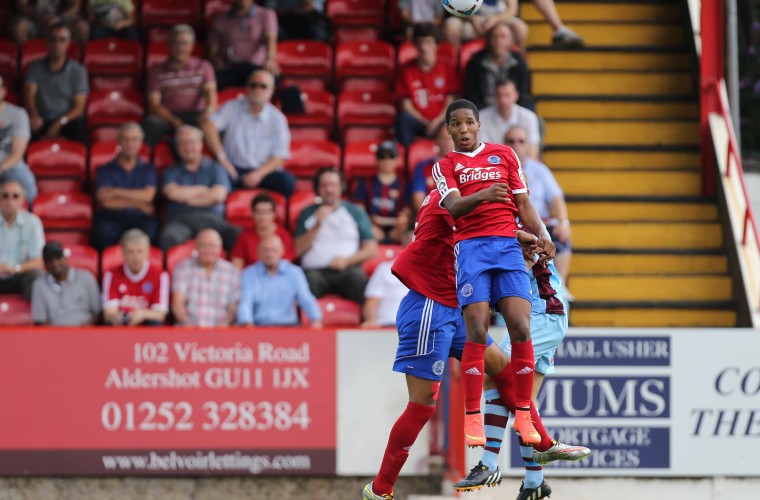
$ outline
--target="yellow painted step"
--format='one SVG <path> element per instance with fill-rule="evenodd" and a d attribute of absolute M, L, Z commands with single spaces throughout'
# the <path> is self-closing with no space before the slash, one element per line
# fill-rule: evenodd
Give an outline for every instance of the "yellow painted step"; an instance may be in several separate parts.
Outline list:
<path fill-rule="evenodd" d="M 569 218 L 572 222 L 595 221 L 706 221 L 718 221 L 717 207 L 713 204 L 707 203 L 672 203 L 616 201 L 612 202 L 603 201 L 568 201 Z"/>
<path fill-rule="evenodd" d="M 548 150 L 543 153 L 543 160 L 552 170 L 561 169 L 576 169 L 580 168 L 614 170 L 619 169 L 633 169 L 641 167 L 652 169 L 675 169 L 692 168 L 697 171 L 700 167 L 700 157 L 698 151 L 690 152 L 683 152 L 679 151 L 669 152 L 627 151 L 570 150 Z"/>
<path fill-rule="evenodd" d="M 683 121 L 615 121 L 547 120 L 544 141 L 546 147 L 565 145 L 584 146 L 697 146 L 699 142 L 699 125 L 697 120 Z"/>
<path fill-rule="evenodd" d="M 714 309 L 660 309 L 630 308 L 608 309 L 584 309 L 576 308 L 571 310 L 569 318 L 571 326 L 582 327 L 731 327 L 736 326 L 736 314 L 734 310 Z"/>
<path fill-rule="evenodd" d="M 578 250 L 587 249 L 685 249 L 689 250 L 708 249 L 722 249 L 723 239 L 721 224 L 717 222 L 705 223 L 674 223 L 640 222 L 621 223 L 607 222 L 581 222 L 572 225 L 573 247 Z"/>
<path fill-rule="evenodd" d="M 572 257 L 571 265 L 573 285 L 578 275 L 629 275 L 652 274 L 668 275 L 689 274 L 695 275 L 728 273 L 727 259 L 725 255 L 699 254 L 686 255 L 672 254 L 615 254 L 579 253 L 575 252 Z M 575 294 L 574 285 L 571 289 Z"/>
<path fill-rule="evenodd" d="M 687 53 L 638 52 L 618 51 L 577 51 L 555 50 L 551 51 L 535 50 L 530 53 L 529 60 L 531 71 L 551 70 L 580 71 L 629 70 L 633 69 L 642 70 L 687 70 L 691 68 L 691 62 Z"/>
<path fill-rule="evenodd" d="M 595 172 L 571 171 L 557 171 L 555 176 L 566 196 L 694 196 L 698 196 L 701 192 L 701 175 L 697 172 L 663 171 L 648 171 L 644 172 L 630 171 Z"/>
<path fill-rule="evenodd" d="M 619 3 L 615 2 L 605 3 L 573 2 L 575 3 L 558 2 L 556 6 L 560 16 L 565 23 L 580 21 L 605 21 L 609 20 L 630 21 L 660 21 L 664 22 L 681 20 L 680 6 L 675 4 L 635 3 Z M 520 17 L 527 22 L 543 21 L 544 17 L 535 7 L 533 3 L 520 2 Z"/>
<path fill-rule="evenodd" d="M 587 95 L 602 96 L 690 96 L 694 94 L 693 76 L 689 71 L 682 71 L 663 73 L 610 72 L 552 71 L 535 71 L 532 75 L 532 92 L 534 96 L 583 96 Z"/>
<path fill-rule="evenodd" d="M 625 302 L 648 301 L 728 301 L 732 299 L 732 280 L 730 275 L 672 276 L 655 275 L 651 276 L 621 276 L 617 275 L 605 276 L 573 275 L 570 279 L 570 287 L 576 301 L 590 301 L 595 302 L 604 301 Z"/>
<path fill-rule="evenodd" d="M 607 101 L 585 100 L 566 100 L 544 99 L 537 102 L 536 112 L 544 119 L 663 119 L 697 119 L 699 115 L 699 106 L 697 102 L 617 101 L 611 100 Z"/>
<path fill-rule="evenodd" d="M 657 23 L 621 23 L 617 22 L 605 23 L 592 23 L 576 22 L 571 26 L 574 31 L 584 37 L 587 46 L 592 47 L 604 46 L 625 47 L 653 46 L 662 47 L 679 47 L 684 46 L 686 39 L 684 27 L 679 24 Z M 549 24 L 543 23 L 531 23 L 529 27 L 528 45 L 549 45 L 552 37 L 553 31 Z"/>

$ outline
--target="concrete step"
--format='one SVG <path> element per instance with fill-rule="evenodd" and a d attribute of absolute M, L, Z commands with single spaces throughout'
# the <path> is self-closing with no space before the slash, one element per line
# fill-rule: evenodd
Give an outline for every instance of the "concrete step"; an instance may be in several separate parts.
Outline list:
<path fill-rule="evenodd" d="M 571 268 L 573 281 L 581 275 L 615 275 L 623 285 L 628 275 L 657 274 L 665 276 L 674 275 L 706 275 L 723 274 L 728 272 L 728 264 L 726 256 L 721 254 L 664 254 L 658 253 L 646 254 L 614 253 L 586 253 L 574 252 L 572 258 Z M 575 293 L 574 285 L 571 289 Z"/>
<path fill-rule="evenodd" d="M 736 314 L 734 310 L 726 308 L 654 308 L 626 307 L 622 306 L 614 308 L 586 308 L 576 307 L 571 310 L 569 318 L 571 326 L 586 327 L 711 327 L 731 327 L 736 326 Z"/>
<path fill-rule="evenodd" d="M 688 202 L 679 202 L 665 203 L 657 201 L 624 201 L 620 200 L 610 201 L 575 201 L 571 199 L 567 202 L 571 222 L 580 222 L 617 221 L 621 222 L 640 221 L 696 221 L 711 222 L 718 221 L 717 207 L 712 203 Z"/>
<path fill-rule="evenodd" d="M 648 52 L 642 51 L 596 50 L 592 49 L 579 50 L 542 50 L 538 49 L 531 51 L 529 57 L 531 71 L 557 70 L 598 71 L 625 70 L 653 71 L 660 70 L 689 70 L 691 66 L 691 61 L 687 52 Z"/>
<path fill-rule="evenodd" d="M 556 119 L 637 119 L 641 120 L 650 119 L 699 119 L 699 106 L 697 102 L 659 101 L 639 101 L 568 99 L 542 99 L 537 102 L 536 112 L 545 120 Z"/>
<path fill-rule="evenodd" d="M 543 96 L 622 96 L 626 97 L 635 96 L 693 96 L 696 92 L 692 73 L 688 71 L 654 72 L 621 71 L 615 72 L 609 71 L 597 72 L 558 70 L 548 70 L 546 71 L 533 71 L 532 76 L 532 94 L 539 99 Z"/>
<path fill-rule="evenodd" d="M 677 48 L 684 47 L 687 41 L 685 29 L 680 23 L 654 22 L 637 22 L 633 23 L 609 22 L 583 22 L 579 21 L 573 23 L 571 27 L 575 32 L 584 37 L 587 47 L 658 47 Z M 547 22 L 530 22 L 529 27 L 528 46 L 534 46 L 549 45 L 554 31 Z"/>
<path fill-rule="evenodd" d="M 640 196 L 699 196 L 701 192 L 701 175 L 697 172 L 665 171 L 648 171 L 644 172 L 630 171 L 593 172 L 585 171 L 565 171 L 556 171 L 555 176 L 566 196 L 623 196 L 627 197 Z"/>
<path fill-rule="evenodd" d="M 604 250 L 608 249 L 619 250 L 657 250 L 661 249 L 676 250 L 723 250 L 723 235 L 721 222 L 581 222 L 572 224 L 573 247 L 577 250 Z"/>
<path fill-rule="evenodd" d="M 607 301 L 621 302 L 716 301 L 730 301 L 733 297 L 731 276 L 727 274 L 721 275 L 625 275 L 576 275 L 573 268 L 573 273 L 569 280 L 569 286 L 577 302 L 590 301 L 602 302 Z"/>
<path fill-rule="evenodd" d="M 651 169 L 677 169 L 698 170 L 700 165 L 699 151 L 660 151 L 634 150 L 624 151 L 592 149 L 571 149 L 552 148 L 543 152 L 543 160 L 554 171 L 562 169 L 590 169 L 609 170 L 642 168 Z"/>
<path fill-rule="evenodd" d="M 604 146 L 627 146 L 659 147 L 688 146 L 695 147 L 699 145 L 699 124 L 697 120 L 657 121 L 648 120 L 614 121 L 600 120 L 596 121 L 576 120 L 546 120 L 544 141 L 545 147 L 568 146 L 589 146 L 593 147 Z"/>
<path fill-rule="evenodd" d="M 681 20 L 681 9 L 677 3 L 662 2 L 648 3 L 623 3 L 617 2 L 601 3 L 579 2 L 558 2 L 556 6 L 560 16 L 565 23 L 571 23 L 585 21 L 606 21 L 610 20 L 629 21 L 652 21 L 673 22 Z M 543 15 L 536 9 L 534 4 L 522 2 L 520 6 L 520 17 L 527 22 L 545 21 Z"/>

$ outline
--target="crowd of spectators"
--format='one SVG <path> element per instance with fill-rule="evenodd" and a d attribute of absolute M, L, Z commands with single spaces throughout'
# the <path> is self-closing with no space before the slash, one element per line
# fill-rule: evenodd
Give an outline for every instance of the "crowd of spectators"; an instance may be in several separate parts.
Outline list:
<path fill-rule="evenodd" d="M 69 266 L 65 243 L 45 237 L 42 221 L 33 212 L 38 183 L 24 159 L 30 141 L 67 140 L 87 145 L 92 137 L 87 121 L 88 97 L 97 85 L 74 55 L 76 45 L 99 39 L 149 40 L 133 0 L 89 0 L 84 10 L 82 0 L 14 0 L 14 13 L 5 35 L 20 45 L 44 37 L 45 56 L 29 62 L 16 83 L 0 76 L 0 294 L 17 293 L 30 300 L 35 324 L 80 325 L 101 322 L 113 325 L 289 325 L 303 320 L 320 327 L 323 318 L 317 299 L 335 294 L 362 306 L 365 326 L 391 325 L 397 302 L 404 292 L 390 272 L 390 263 L 378 264 L 370 278 L 363 265 L 377 256 L 379 245 L 404 246 L 420 204 L 433 185 L 430 172 L 435 162 L 454 147 L 444 125 L 445 106 L 461 95 L 481 108 L 481 140 L 513 146 L 523 165 L 534 201 L 558 245 L 557 266 L 564 280 L 569 276 L 570 228 L 564 196 L 549 168 L 540 162 L 542 129 L 530 91 L 530 73 L 526 60 L 528 25 L 518 17 L 518 0 L 487 0 L 477 16 L 466 19 L 445 16 L 439 0 L 400 0 L 400 28 L 388 38 L 396 43 L 412 42 L 417 55 L 398 68 L 394 91 L 398 110 L 393 130 L 373 147 L 377 165 L 371 174 L 345 178 L 342 169 L 327 165 L 311 177 L 315 199 L 288 223 L 277 215 L 279 205 L 304 188 L 286 166 L 291 157 L 291 136 L 277 56 L 278 41 L 309 39 L 332 43 L 335 37 L 323 0 L 235 0 L 205 25 L 176 24 L 150 33 L 166 44 L 166 57 L 132 80 L 146 92 L 143 122 L 122 122 L 114 136 L 118 147 L 111 161 L 89 167 L 95 209 L 89 243 L 100 252 L 119 244 L 125 261 L 114 269 L 103 269 L 101 286 L 89 271 Z M 243 231 L 225 217 L 226 203 L 232 191 L 258 189 L 251 202 L 251 227 Z M 581 46 L 583 39 L 562 24 L 552 0 L 533 0 L 553 28 L 554 45 Z M 168 272 L 149 261 L 150 247 L 168 251 L 184 243 L 194 245 L 194 254 Z M 461 68 L 441 51 L 444 42 L 458 51 L 468 41 L 481 39 L 484 45 Z M 434 154 L 405 170 L 405 154 L 419 141 L 434 140 Z M 166 144 L 174 161 L 157 167 L 145 152 Z M 220 103 L 220 91 L 233 86 L 241 94 Z M 21 91 L 21 107 L 7 101 L 14 88 Z"/>

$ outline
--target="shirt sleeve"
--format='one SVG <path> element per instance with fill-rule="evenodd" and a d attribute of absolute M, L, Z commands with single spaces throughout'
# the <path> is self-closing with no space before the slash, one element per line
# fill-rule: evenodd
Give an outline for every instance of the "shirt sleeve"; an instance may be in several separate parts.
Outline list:
<path fill-rule="evenodd" d="M 527 123 L 526 130 L 528 138 L 528 143 L 537 145 L 541 143 L 541 139 L 539 121 L 538 117 L 534 112 L 526 113 L 526 117 Z"/>
<path fill-rule="evenodd" d="M 293 239 L 290 233 L 282 227 L 278 227 L 278 235 L 279 235 L 284 247 L 284 251 L 283 258 L 292 262 L 296 259 L 296 254 Z"/>
<path fill-rule="evenodd" d="M 113 289 L 114 286 L 113 281 L 113 274 L 111 271 L 107 271 L 103 276 L 102 293 L 102 305 L 103 309 L 106 309 L 119 306 L 120 302 L 116 296 Z"/>
<path fill-rule="evenodd" d="M 322 321 L 322 313 L 315 297 L 311 292 L 305 275 L 302 269 L 294 265 L 292 267 L 296 287 L 297 299 L 299 306 L 304 310 L 311 321 Z"/>
<path fill-rule="evenodd" d="M 161 64 L 156 64 L 149 68 L 147 82 L 147 89 L 148 93 L 160 92 L 159 74 L 160 72 Z"/>
<path fill-rule="evenodd" d="M 296 223 L 296 227 L 294 232 L 295 238 L 307 232 L 306 222 L 316 211 L 318 207 L 317 205 L 312 205 L 304 208 L 299 215 Z"/>
<path fill-rule="evenodd" d="M 252 268 L 248 268 L 241 274 L 239 301 L 236 313 L 238 324 L 255 324 L 254 319 L 254 288 L 256 284 L 255 278 L 252 271 Z"/>
<path fill-rule="evenodd" d="M 428 191 L 425 176 L 425 169 L 428 163 L 427 161 L 423 161 L 418 163 L 414 170 L 411 184 L 411 188 L 413 192 L 419 192 L 427 194 Z"/>
<path fill-rule="evenodd" d="M 362 178 L 358 178 L 356 184 L 356 186 L 350 198 L 352 202 L 357 204 L 366 208 L 367 201 L 366 184 L 366 179 Z"/>
<path fill-rule="evenodd" d="M 42 255 L 42 250 L 45 244 L 45 239 L 43 226 L 40 219 L 36 215 L 32 214 L 30 226 L 30 242 L 28 248 L 28 259 L 40 258 Z"/>
<path fill-rule="evenodd" d="M 94 314 L 100 313 L 102 309 L 101 294 L 96 280 L 92 274 L 86 270 L 80 270 L 84 273 L 90 310 Z"/>
<path fill-rule="evenodd" d="M 184 264 L 188 261 L 182 261 L 174 270 L 171 282 L 172 288 L 172 292 L 179 293 L 187 295 L 189 284 L 190 265 Z"/>
<path fill-rule="evenodd" d="M 266 30 L 267 34 L 273 34 L 278 35 L 278 23 L 276 13 L 273 9 L 268 9 L 267 7 L 266 11 Z"/>
<path fill-rule="evenodd" d="M 164 171 L 162 177 L 161 186 L 164 187 L 169 184 L 173 183 L 177 183 L 178 172 L 179 172 L 178 168 L 170 167 Z"/>
<path fill-rule="evenodd" d="M 351 208 L 349 211 L 353 217 L 357 224 L 359 233 L 360 241 L 362 242 L 375 239 L 373 234 L 371 221 L 366 211 L 361 207 L 355 204 L 350 204 Z"/>
<path fill-rule="evenodd" d="M 286 117 L 278 111 L 275 115 L 274 138 L 272 148 L 272 156 L 280 157 L 288 160 L 291 156 L 290 149 L 291 137 Z"/>
<path fill-rule="evenodd" d="M 437 189 L 441 196 L 440 206 L 443 206 L 444 199 L 452 192 L 459 192 L 458 186 L 454 177 L 451 163 L 446 157 L 435 163 L 432 170 L 433 179 Z"/>
<path fill-rule="evenodd" d="M 142 187 L 158 187 L 158 177 L 157 170 L 152 163 L 147 163 L 146 167 L 145 185 Z"/>
<path fill-rule="evenodd" d="M 203 81 L 204 85 L 208 83 L 216 83 L 216 78 L 215 73 L 213 67 L 209 61 L 203 59 L 201 66 L 201 73 L 203 77 Z"/>
<path fill-rule="evenodd" d="M 26 110 L 22 108 L 18 108 L 18 112 L 17 117 L 13 124 L 13 131 L 12 133 L 14 138 L 30 139 L 31 135 L 30 123 L 28 114 Z"/>
<path fill-rule="evenodd" d="M 47 324 L 50 322 L 47 305 L 44 298 L 44 289 L 43 291 L 44 283 L 41 281 L 47 278 L 43 275 L 36 279 L 33 285 L 31 299 L 31 310 L 32 318 L 34 323 Z"/>
<path fill-rule="evenodd" d="M 159 285 L 152 291 L 150 303 L 151 309 L 167 312 L 169 309 L 169 301 L 170 283 L 169 274 L 165 271 L 161 271 L 159 278 Z"/>
<path fill-rule="evenodd" d="M 504 155 L 507 161 L 508 167 L 508 177 L 507 181 L 511 193 L 516 194 L 527 193 L 528 191 L 526 185 L 524 173 L 523 173 L 519 159 L 514 151 L 510 147 L 506 147 L 507 151 Z"/>
<path fill-rule="evenodd" d="M 220 109 L 211 115 L 211 120 L 219 132 L 224 131 L 228 126 L 234 113 L 234 108 L 238 101 L 237 99 L 233 99 L 224 104 Z"/>
<path fill-rule="evenodd" d="M 230 264 L 232 273 L 230 282 L 231 286 L 230 295 L 230 303 L 238 303 L 240 299 L 241 285 L 241 274 L 239 270 Z"/>
<path fill-rule="evenodd" d="M 77 63 L 77 70 L 72 74 L 74 75 L 72 83 L 73 85 L 73 94 L 89 94 L 88 78 L 86 69 L 82 66 Z"/>
<path fill-rule="evenodd" d="M 229 176 L 227 172 L 223 168 L 219 163 L 213 162 L 214 170 L 214 174 L 213 185 L 222 185 L 229 193 L 231 190 L 231 181 Z"/>
<path fill-rule="evenodd" d="M 559 197 L 564 198 L 564 194 L 556 179 L 548 167 L 544 165 L 542 165 L 544 172 L 542 181 L 545 183 L 545 188 L 547 196 L 547 202 L 551 202 L 554 198 Z"/>

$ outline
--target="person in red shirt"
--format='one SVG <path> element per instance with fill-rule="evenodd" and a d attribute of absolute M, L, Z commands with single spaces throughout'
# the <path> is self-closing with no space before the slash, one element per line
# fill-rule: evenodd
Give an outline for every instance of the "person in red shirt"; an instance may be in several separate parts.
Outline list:
<path fill-rule="evenodd" d="M 420 24 L 414 28 L 414 42 L 419 54 L 417 59 L 406 64 L 400 69 L 396 92 L 400 102 L 396 128 L 399 142 L 407 149 L 416 136 L 432 138 L 444 121 L 446 107 L 451 103 L 458 92 L 458 80 L 454 65 L 438 58 L 438 41 L 436 28 L 431 24 Z"/>
<path fill-rule="evenodd" d="M 446 125 L 456 147 L 433 167 L 433 177 L 441 197 L 441 206 L 447 209 L 456 222 L 455 231 L 458 299 L 466 325 L 467 337 L 460 365 L 465 399 L 465 439 L 469 446 L 484 446 L 486 441 L 480 409 L 484 372 L 484 357 L 491 307 L 498 307 L 506 322 L 513 348 L 510 369 L 514 375 L 516 397 L 515 430 L 527 445 L 539 444 L 540 438 L 531 421 L 530 408 L 533 387 L 534 355 L 530 332 L 531 288 L 520 245 L 515 236 L 518 230 L 517 215 L 528 231 L 539 236 L 537 241 L 543 252 L 542 259 L 554 258 L 555 247 L 529 198 L 519 160 L 513 150 L 506 146 L 481 142 L 477 137 L 480 126 L 478 108 L 471 102 L 460 98 L 446 109 Z M 498 201 L 486 202 L 471 195 L 488 188 L 497 189 Z"/>
<path fill-rule="evenodd" d="M 261 193 L 253 198 L 251 205 L 255 226 L 251 229 L 245 231 L 240 234 L 230 254 L 231 261 L 239 270 L 258 262 L 258 245 L 260 240 L 276 235 L 282 240 L 284 247 L 283 259 L 293 261 L 296 257 L 292 236 L 283 226 L 277 224 L 276 217 L 276 202 L 269 194 Z"/>
<path fill-rule="evenodd" d="M 149 262 L 150 241 L 147 235 L 141 229 L 132 229 L 125 232 L 121 239 L 121 247 L 125 263 L 106 272 L 103 278 L 103 311 L 105 323 L 112 325 L 126 325 L 130 326 L 145 325 L 157 326 L 163 324 L 169 309 L 169 276 L 162 268 L 154 266 Z"/>

